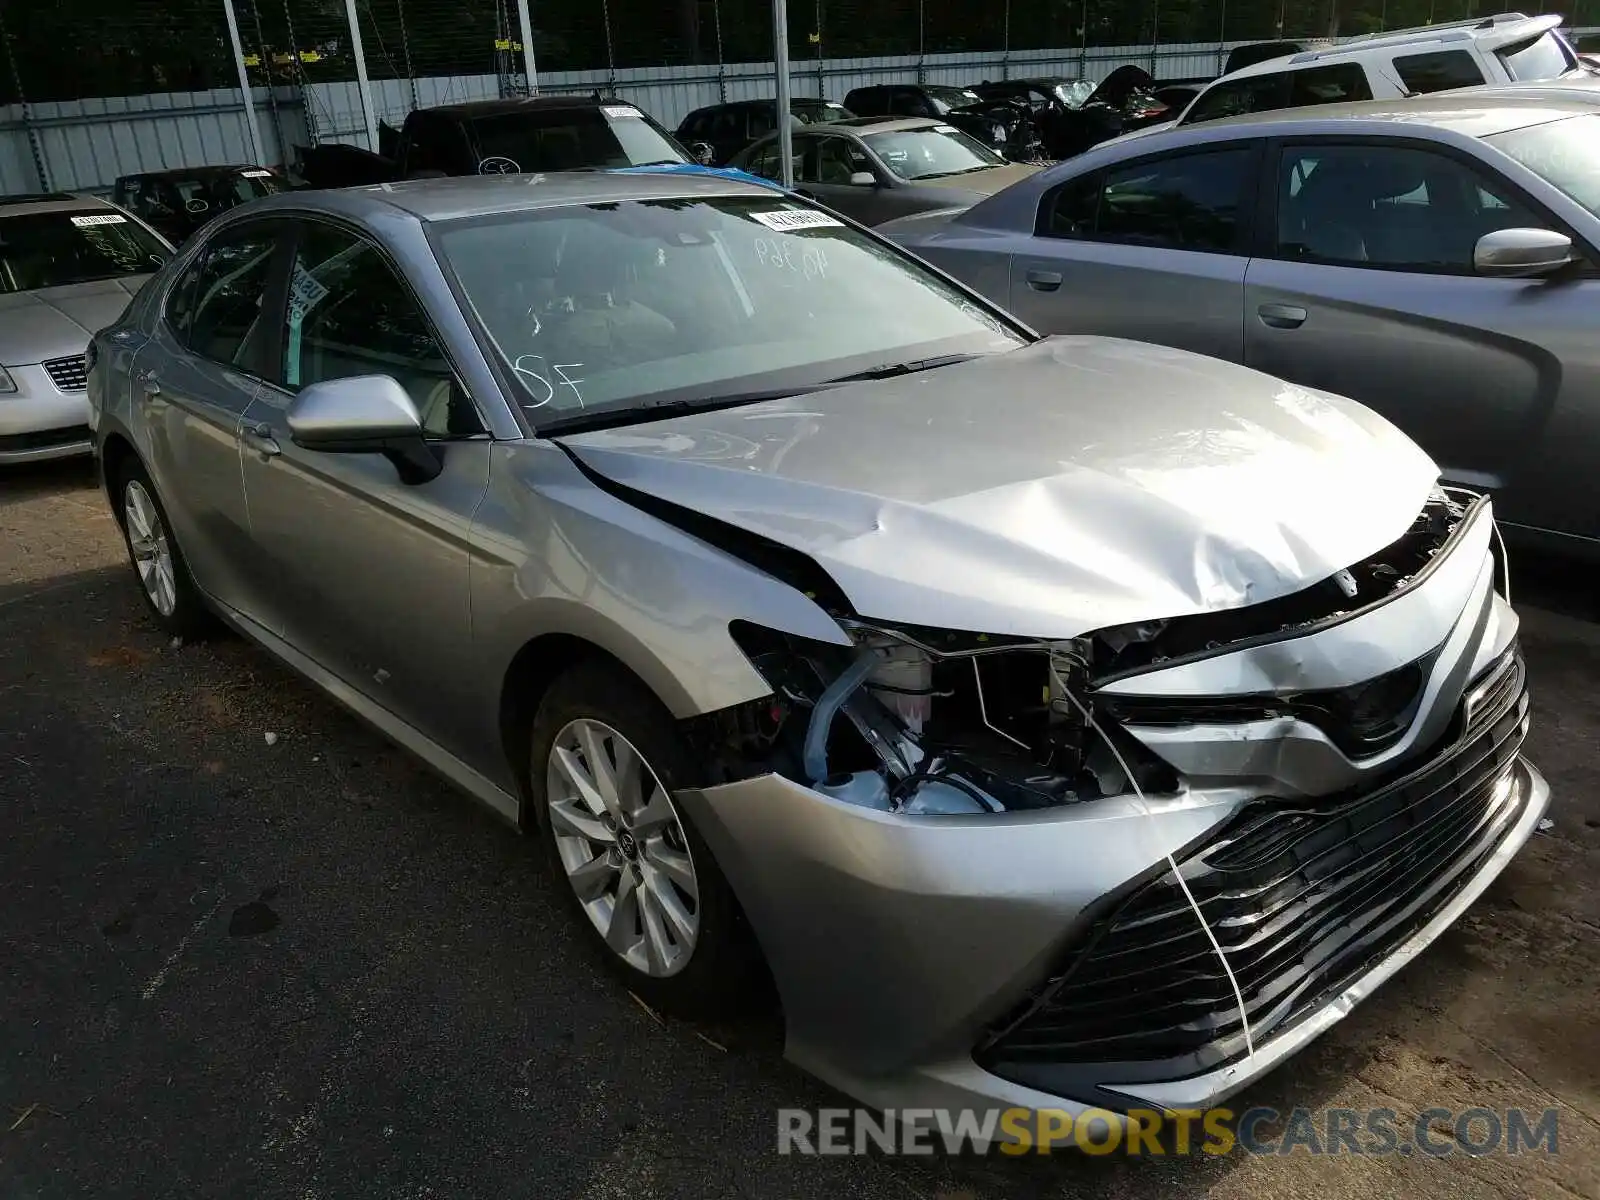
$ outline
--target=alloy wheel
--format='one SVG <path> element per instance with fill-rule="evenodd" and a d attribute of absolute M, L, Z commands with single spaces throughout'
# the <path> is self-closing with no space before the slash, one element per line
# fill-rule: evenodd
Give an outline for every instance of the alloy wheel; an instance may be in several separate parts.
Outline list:
<path fill-rule="evenodd" d="M 142 584 L 151 602 L 161 616 L 172 617 L 177 605 L 176 577 L 171 547 L 158 508 L 141 481 L 135 479 L 127 481 L 124 491 L 124 507 L 125 525 L 131 554 Z"/>
<path fill-rule="evenodd" d="M 699 890 L 693 859 L 670 795 L 646 760 L 621 733 L 600 721 L 578 718 L 562 728 L 554 740 L 546 769 L 546 792 L 551 829 L 560 861 L 583 909 L 613 952 L 634 968 L 655 978 L 674 975 L 689 964 L 700 928 Z"/>

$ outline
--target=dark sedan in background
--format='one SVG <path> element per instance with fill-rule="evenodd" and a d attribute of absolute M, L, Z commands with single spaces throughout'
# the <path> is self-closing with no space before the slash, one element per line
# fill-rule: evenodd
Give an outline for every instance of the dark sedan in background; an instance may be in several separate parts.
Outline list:
<path fill-rule="evenodd" d="M 703 143 L 712 147 L 711 165 L 723 165 L 747 146 L 776 129 L 776 100 L 734 101 L 693 110 L 678 127 L 675 136 L 685 146 Z M 801 124 L 823 124 L 855 115 L 846 107 L 838 103 L 809 97 L 795 97 L 790 102 L 790 115 Z"/>
<path fill-rule="evenodd" d="M 262 166 L 234 164 L 183 168 L 122 176 L 115 181 L 111 201 L 142 219 L 178 245 L 184 242 L 193 232 L 222 212 L 238 205 L 289 189 L 289 180 L 280 173 Z"/>
<path fill-rule="evenodd" d="M 952 125 L 940 120 L 860 117 L 799 129 L 792 134 L 796 191 L 869 226 L 898 217 L 969 205 L 1036 172 L 1037 165 L 1011 163 Z M 778 179 L 780 172 L 778 137 L 772 133 L 733 159 L 730 165 L 762 178 Z"/>

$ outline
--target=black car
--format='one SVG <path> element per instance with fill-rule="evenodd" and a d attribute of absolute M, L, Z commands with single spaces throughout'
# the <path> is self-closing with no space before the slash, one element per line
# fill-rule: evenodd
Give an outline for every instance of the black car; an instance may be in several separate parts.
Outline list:
<path fill-rule="evenodd" d="M 332 143 L 298 148 L 301 176 L 313 187 L 347 187 L 426 177 L 502 174 L 689 164 L 695 159 L 643 110 L 627 102 L 599 96 L 557 95 L 476 101 L 411 111 L 400 129 L 380 139 L 386 153 L 375 153 L 362 147 Z"/>
<path fill-rule="evenodd" d="M 1010 105 L 1014 116 L 1008 127 L 1008 153 L 1013 157 L 1025 156 L 1019 145 L 1037 141 L 1045 157 L 1057 160 L 1072 157 L 1112 137 L 1176 115 L 1156 95 L 1156 83 L 1144 69 L 1130 63 L 1116 69 L 1098 84 L 1078 78 L 1054 77 L 984 81 L 970 89 L 990 105 Z"/>
<path fill-rule="evenodd" d="M 111 200 L 148 223 L 176 244 L 181 244 L 196 230 L 221 212 L 243 203 L 289 189 L 289 181 L 279 172 L 256 165 L 229 165 L 177 169 L 122 176 L 115 181 Z"/>
<path fill-rule="evenodd" d="M 856 115 L 876 117 L 898 116 L 942 119 L 995 150 L 1004 150 L 1008 134 L 1003 122 L 984 112 L 980 97 L 971 89 L 940 85 L 914 84 L 871 85 L 855 89 L 846 95 L 843 105 Z"/>
<path fill-rule="evenodd" d="M 676 131 L 677 140 L 686 146 L 703 143 L 712 147 L 711 165 L 724 165 L 736 154 L 755 141 L 776 130 L 776 100 L 751 100 L 712 105 L 695 110 L 685 118 Z M 843 104 L 809 97 L 797 97 L 790 100 L 790 113 L 802 125 L 823 124 L 855 115 Z"/>

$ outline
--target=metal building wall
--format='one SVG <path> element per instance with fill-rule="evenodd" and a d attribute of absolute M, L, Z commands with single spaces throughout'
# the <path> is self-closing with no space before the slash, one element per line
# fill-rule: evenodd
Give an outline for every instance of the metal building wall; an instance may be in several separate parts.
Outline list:
<path fill-rule="evenodd" d="M 53 190 L 106 190 L 121 173 L 242 161 L 250 154 L 239 89 L 160 94 L 0 107 L 0 194 Z M 796 60 L 792 64 L 793 93 L 841 100 L 853 88 L 875 83 L 916 80 L 952 84 L 1031 75 L 1075 75 L 1098 80 L 1123 63 L 1139 63 L 1159 78 L 1208 78 L 1218 74 L 1231 43 L 1057 49 L 917 56 Z M 774 64 L 772 62 L 540 73 L 541 92 L 603 92 L 631 101 L 673 129 L 691 109 L 724 101 L 772 97 Z M 267 159 L 274 164 L 292 160 L 294 146 L 334 141 L 366 146 L 367 139 L 357 83 L 344 81 L 252 91 Z M 395 126 L 414 108 L 499 96 L 498 76 L 481 75 L 375 80 L 371 86 L 376 117 Z"/>

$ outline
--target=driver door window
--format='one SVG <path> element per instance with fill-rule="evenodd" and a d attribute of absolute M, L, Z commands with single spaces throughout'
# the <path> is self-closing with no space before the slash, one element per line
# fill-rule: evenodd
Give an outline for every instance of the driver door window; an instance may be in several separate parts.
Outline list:
<path fill-rule="evenodd" d="M 1550 221 L 1535 214 L 1503 183 L 1484 176 L 1454 158 L 1411 146 L 1325 145 L 1286 147 L 1280 160 L 1276 258 L 1428 273 L 1473 274 L 1474 247 L 1481 236 L 1504 228 L 1547 227 Z"/>
<path fill-rule="evenodd" d="M 388 375 L 402 384 L 415 404 L 427 436 L 438 438 L 470 436 L 483 432 L 477 413 L 457 380 L 428 320 L 409 287 L 396 274 L 373 244 L 331 226 L 307 223 L 298 238 L 291 277 L 281 365 L 283 387 L 292 392 L 316 382 L 365 375 Z"/>
<path fill-rule="evenodd" d="M 816 183 L 846 186 L 850 184 L 852 175 L 858 172 L 870 172 L 870 165 L 866 157 L 851 140 L 841 137 L 830 137 L 818 140 L 815 158 L 817 174 Z"/>

